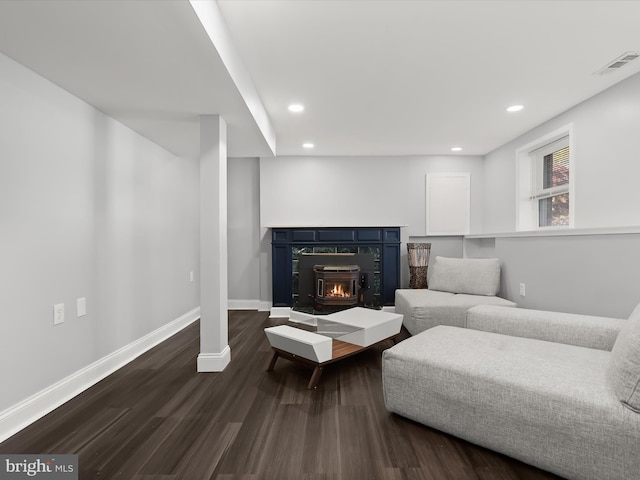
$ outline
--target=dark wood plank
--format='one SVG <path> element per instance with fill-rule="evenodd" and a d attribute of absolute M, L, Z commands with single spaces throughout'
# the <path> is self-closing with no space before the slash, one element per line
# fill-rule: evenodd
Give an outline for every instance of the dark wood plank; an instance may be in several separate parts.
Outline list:
<path fill-rule="evenodd" d="M 348 480 L 370 479 L 480 480 L 489 479 L 518 480 L 550 480 L 558 477 L 387 412 L 384 406 L 381 382 L 381 354 L 392 342 L 377 345 L 323 369 L 322 380 L 315 390 L 306 390 L 310 372 L 308 366 L 286 361 L 280 361 L 272 372 L 264 372 L 273 354 L 263 331 L 265 327 L 285 323 L 260 312 L 232 311 L 229 316 L 229 332 L 232 361 L 224 372 L 197 374 L 196 359 L 199 352 L 199 324 L 193 324 L 1 444 L 0 453 L 79 453 L 80 479 L 185 480 Z"/>

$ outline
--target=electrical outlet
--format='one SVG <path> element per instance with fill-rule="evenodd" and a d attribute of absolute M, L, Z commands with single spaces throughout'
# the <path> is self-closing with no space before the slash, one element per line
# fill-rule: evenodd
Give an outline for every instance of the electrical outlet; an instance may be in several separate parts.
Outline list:
<path fill-rule="evenodd" d="M 65 310 L 63 302 L 62 304 L 58 304 L 54 305 L 53 310 L 53 321 L 54 325 L 57 325 L 63 323 L 65 319 Z"/>
<path fill-rule="evenodd" d="M 77 299 L 77 317 L 81 317 L 86 315 L 86 299 L 87 298 L 83 297 Z"/>
<path fill-rule="evenodd" d="M 192 282 L 194 281 L 194 272 L 192 271 L 190 272 L 189 273 L 189 281 Z"/>
<path fill-rule="evenodd" d="M 525 285 L 524 283 L 520 283 L 519 288 L 519 292 L 520 296 L 525 297 L 526 293 Z"/>

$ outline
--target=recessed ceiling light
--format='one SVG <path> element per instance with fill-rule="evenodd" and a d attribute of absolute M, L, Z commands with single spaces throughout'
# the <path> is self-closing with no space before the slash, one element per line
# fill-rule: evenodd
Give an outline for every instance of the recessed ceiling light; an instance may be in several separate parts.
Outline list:
<path fill-rule="evenodd" d="M 314 148 L 315 145 L 312 143 L 305 143 L 301 146 L 306 149 L 310 149 Z"/>
<path fill-rule="evenodd" d="M 511 112 L 516 112 L 521 110 L 524 108 L 523 105 L 512 105 L 506 109 L 506 111 Z"/>
<path fill-rule="evenodd" d="M 451 151 L 460 151 L 464 149 L 461 147 L 453 147 L 452 146 Z"/>
<path fill-rule="evenodd" d="M 288 106 L 288 110 L 291 112 L 298 113 L 304 111 L 304 106 L 301 104 L 291 104 Z"/>

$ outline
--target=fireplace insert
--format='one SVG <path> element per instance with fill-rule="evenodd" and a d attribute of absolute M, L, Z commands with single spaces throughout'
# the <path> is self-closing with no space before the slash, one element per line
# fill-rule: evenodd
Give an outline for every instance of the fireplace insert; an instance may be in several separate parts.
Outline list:
<path fill-rule="evenodd" d="M 314 297 L 314 305 L 317 310 L 323 310 L 327 307 L 336 308 L 334 307 L 345 308 L 354 306 L 358 304 L 358 292 L 360 269 L 359 265 L 316 265 L 313 267 L 315 288 Z"/>
<path fill-rule="evenodd" d="M 332 313 L 356 306 L 374 308 L 378 307 L 379 282 L 376 276 L 377 272 L 375 255 L 368 253 L 355 254 L 351 253 L 303 253 L 296 256 L 293 279 L 293 288 L 295 293 L 293 309 L 309 313 Z M 323 290 L 329 289 L 329 295 L 323 294 L 323 300 L 318 305 L 316 298 L 318 291 L 317 275 L 314 267 L 326 268 L 329 275 L 341 273 L 343 275 L 349 274 L 349 280 L 356 276 L 356 271 L 348 272 L 359 267 L 359 275 L 356 279 L 356 289 L 353 291 L 353 281 L 348 285 L 342 284 L 342 294 L 339 286 L 332 292 L 333 287 L 328 287 L 328 283 L 321 282 Z M 348 297 L 344 296 L 345 289 L 353 294 Z M 338 305 L 327 305 L 328 301 L 333 301 Z M 337 299 L 336 295 L 342 295 L 344 299 Z M 320 276 L 326 277 L 324 270 Z M 356 295 L 355 304 L 352 295 Z M 335 269 L 344 268 L 341 272 Z M 333 268 L 333 272 L 328 271 Z"/>

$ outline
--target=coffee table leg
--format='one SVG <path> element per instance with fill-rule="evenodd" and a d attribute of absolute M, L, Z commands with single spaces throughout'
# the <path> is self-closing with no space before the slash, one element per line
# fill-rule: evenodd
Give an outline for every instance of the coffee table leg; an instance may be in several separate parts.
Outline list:
<path fill-rule="evenodd" d="M 273 371 L 274 368 L 279 355 L 277 351 L 274 351 L 272 358 L 267 369 L 267 372 Z"/>
<path fill-rule="evenodd" d="M 313 373 L 309 382 L 307 389 L 314 389 L 317 385 L 319 382 L 320 377 L 322 373 L 323 367 L 317 365 L 314 369 Z"/>

